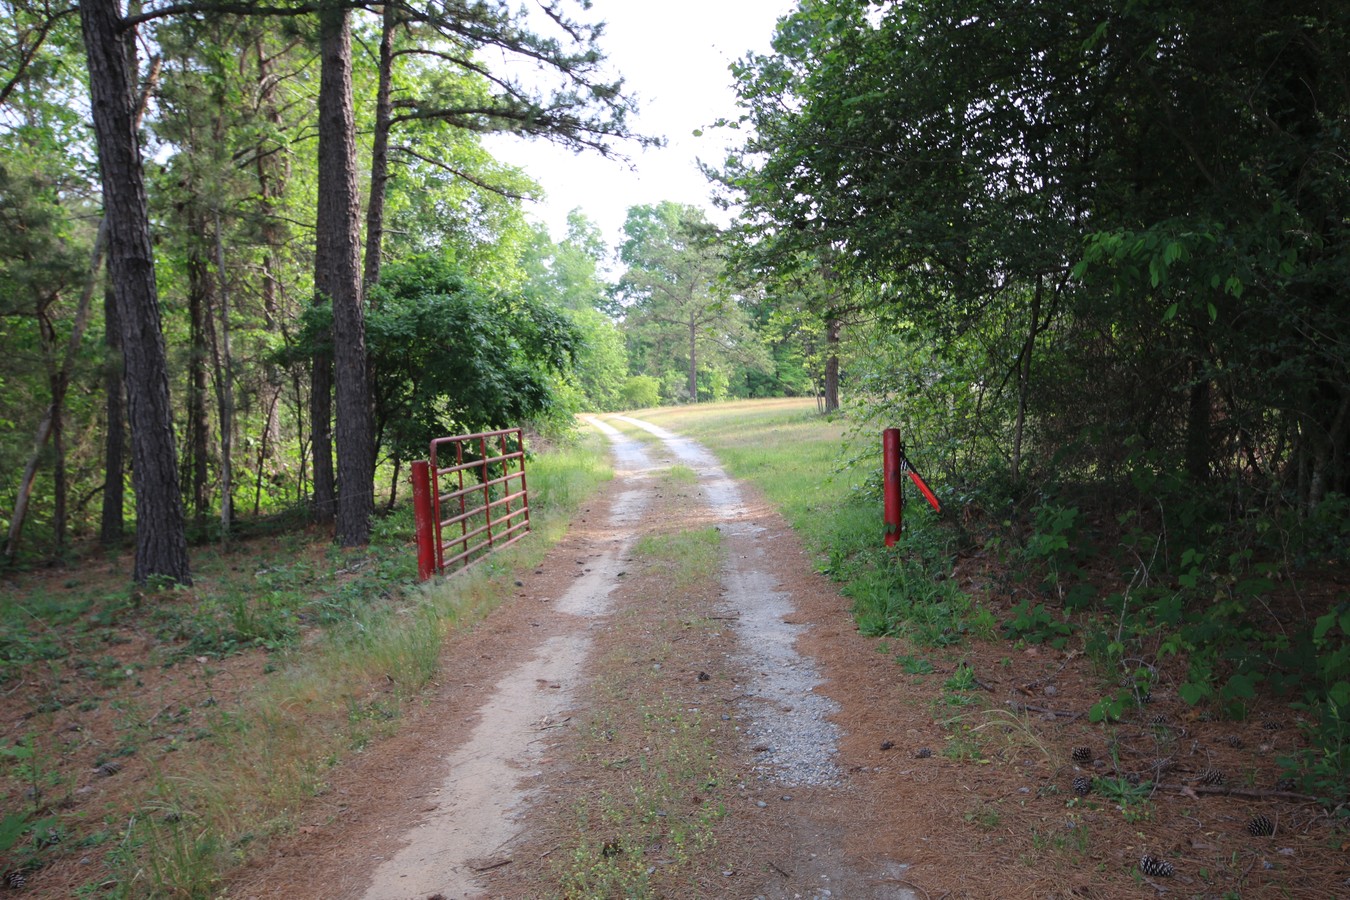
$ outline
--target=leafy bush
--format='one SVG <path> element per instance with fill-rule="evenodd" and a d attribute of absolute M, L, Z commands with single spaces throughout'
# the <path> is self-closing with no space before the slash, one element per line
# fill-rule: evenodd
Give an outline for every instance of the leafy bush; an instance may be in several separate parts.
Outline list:
<path fill-rule="evenodd" d="M 627 409 L 637 409 L 655 407 L 660 403 L 661 391 L 661 383 L 657 378 L 645 375 L 629 376 L 620 391 L 622 402 Z"/>
<path fill-rule="evenodd" d="M 1004 624 L 1004 635 L 1011 639 L 1021 639 L 1034 643 L 1047 643 L 1058 649 L 1062 649 L 1066 646 L 1068 637 L 1072 632 L 1070 625 L 1049 612 L 1043 603 L 1039 603 L 1032 607 L 1030 600 L 1023 600 L 1013 611 L 1013 617 Z"/>
<path fill-rule="evenodd" d="M 567 313 L 533 297 L 493 295 L 458 271 L 452 262 L 441 256 L 419 256 L 386 267 L 378 285 L 373 289 L 365 326 L 377 444 L 398 460 L 420 459 L 432 439 L 451 434 L 517 426 L 529 421 L 570 416 L 572 410 L 564 409 L 555 385 L 570 369 L 581 338 Z M 313 305 L 304 312 L 304 329 L 297 343 L 280 356 L 283 363 L 302 364 L 331 341 L 332 313 L 327 305 Z"/>

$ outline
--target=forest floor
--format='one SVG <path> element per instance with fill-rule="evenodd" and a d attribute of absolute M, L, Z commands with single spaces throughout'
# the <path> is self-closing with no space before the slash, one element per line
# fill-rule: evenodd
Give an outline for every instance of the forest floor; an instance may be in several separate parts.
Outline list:
<path fill-rule="evenodd" d="M 1101 696 L 1101 678 L 1080 652 L 967 638 L 958 646 L 929 652 L 858 634 L 848 601 L 818 572 L 795 535 L 753 489 L 730 480 L 707 452 L 670 434 L 600 426 L 611 438 L 616 475 L 509 601 L 447 642 L 436 686 L 405 713 L 393 733 L 324 775 L 322 786 L 289 825 L 268 836 L 216 894 L 236 898 L 533 898 L 537 897 L 896 898 L 1336 897 L 1350 894 L 1350 836 L 1315 802 L 1275 788 L 1278 756 L 1303 746 L 1293 711 L 1273 705 L 1244 722 L 1204 721 L 1165 689 L 1135 717 L 1108 727 L 1089 723 L 1084 712 Z M 157 777 L 136 755 L 110 757 L 126 702 L 82 711 L 73 703 L 44 720 L 81 783 L 73 802 L 101 811 L 116 803 L 119 783 Z M 198 693 L 214 701 L 260 677 L 267 657 L 247 652 L 212 665 L 210 684 L 193 675 Z M 62 898 L 89 884 L 90 859 L 74 854 L 31 877 L 25 895 Z M 12 690 L 0 698 L 0 717 L 9 745 L 33 715 L 29 692 Z M 192 668 L 137 669 L 144 708 Z M 970 592 L 993 590 L 985 560 L 967 558 L 953 575 Z M 1139 870 L 1146 854 L 1174 867 L 1167 877 Z M 1274 835 L 1252 836 L 1247 826 L 1257 815 L 1268 818 Z M 147 649 L 130 639 L 117 649 L 124 662 Z M 163 719 L 189 707 L 174 702 L 155 715 Z"/>

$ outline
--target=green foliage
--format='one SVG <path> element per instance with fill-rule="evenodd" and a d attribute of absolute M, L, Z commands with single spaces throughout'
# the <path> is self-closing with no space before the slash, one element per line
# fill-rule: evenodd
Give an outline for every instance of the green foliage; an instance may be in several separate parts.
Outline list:
<path fill-rule="evenodd" d="M 572 380 L 581 395 L 578 405 L 590 410 L 609 411 L 623 408 L 623 385 L 628 373 L 628 361 L 624 335 L 607 313 L 609 309 L 607 286 L 601 279 L 599 269 L 607 248 L 597 227 L 578 209 L 569 213 L 567 236 L 555 245 L 544 228 L 537 227 L 522 260 L 525 278 L 522 288 L 524 293 L 565 309 L 579 335 L 572 370 Z"/>
<path fill-rule="evenodd" d="M 1286 768 L 1301 771 L 1305 788 L 1335 804 L 1350 798 L 1350 601 L 1342 601 L 1334 609 L 1316 619 L 1311 634 L 1312 654 L 1307 663 L 1313 668 L 1311 683 L 1296 706 L 1306 711 L 1309 719 L 1303 728 L 1312 746 L 1294 757 L 1283 760 Z"/>
<path fill-rule="evenodd" d="M 1345 150 L 1350 97 L 1339 77 L 1348 23 L 1323 8 L 1280 18 L 1254 0 L 1203 12 L 1186 3 L 1129 4 L 1103 21 L 1099 7 L 1081 0 L 1054 0 L 1032 16 L 1015 4 L 921 2 L 880 6 L 860 0 L 824 0 L 802 5 L 779 21 L 772 53 L 748 56 L 734 67 L 742 114 L 733 124 L 741 145 L 729 155 L 718 177 L 740 209 L 737 262 L 746 278 L 787 278 L 823 247 L 848 247 L 831 265 L 839 296 L 871 320 L 869 356 L 917 354 L 892 366 L 863 363 L 864 395 L 893 415 L 921 420 L 904 431 L 967 475 L 1003 467 L 1015 486 L 1028 476 L 1073 477 L 1110 485 L 1142 462 L 1201 484 L 1222 484 L 1275 499 L 1287 493 L 1306 513 L 1350 483 L 1349 420 L 1342 413 L 1348 315 L 1339 298 L 1350 264 L 1344 221 L 1350 205 L 1350 165 Z"/>
<path fill-rule="evenodd" d="M 831 549 L 827 573 L 837 580 L 843 580 L 842 592 L 853 599 L 860 632 L 871 635 L 903 635 L 924 646 L 951 646 L 959 643 L 976 628 L 977 607 L 949 580 L 934 576 L 950 563 L 943 537 L 937 528 L 910 529 L 893 548 L 879 549 L 874 545 L 878 540 L 873 509 L 873 527 L 868 535 L 870 545 L 838 544 Z"/>
<path fill-rule="evenodd" d="M 1021 639 L 1033 643 L 1047 643 L 1059 650 L 1067 645 L 1068 637 L 1072 632 L 1071 626 L 1048 611 L 1043 603 L 1038 603 L 1033 607 L 1030 600 L 1023 600 L 1013 611 L 1012 617 L 1003 625 L 1004 635 L 1010 639 Z"/>
<path fill-rule="evenodd" d="M 1034 531 L 1027 540 L 1023 551 L 1026 558 L 1046 567 L 1046 583 L 1064 598 L 1065 580 L 1081 574 L 1077 561 L 1081 554 L 1082 542 L 1078 532 L 1080 527 L 1080 511 L 1075 507 L 1066 507 L 1053 504 L 1044 504 L 1033 509 L 1035 524 Z"/>
<path fill-rule="evenodd" d="M 367 347 L 375 406 L 377 439 L 393 459 L 406 460 L 423 457 L 431 440 L 441 436 L 515 426 L 531 421 L 545 421 L 564 415 L 556 390 L 557 381 L 569 371 L 579 338 L 566 313 L 544 303 L 524 298 L 493 297 L 471 282 L 444 257 L 421 257 L 388 266 L 371 297 L 372 307 L 367 316 Z M 308 308 L 302 340 L 287 351 L 282 360 L 299 365 L 326 341 L 332 314 L 326 304 Z"/>
<path fill-rule="evenodd" d="M 646 375 L 633 375 L 626 379 L 620 391 L 620 397 L 624 409 L 640 409 L 654 407 L 659 404 L 661 399 L 660 382 L 656 378 Z"/>
<path fill-rule="evenodd" d="M 900 654 L 895 660 L 906 674 L 921 675 L 930 674 L 934 671 L 934 667 L 928 659 L 907 654 Z"/>

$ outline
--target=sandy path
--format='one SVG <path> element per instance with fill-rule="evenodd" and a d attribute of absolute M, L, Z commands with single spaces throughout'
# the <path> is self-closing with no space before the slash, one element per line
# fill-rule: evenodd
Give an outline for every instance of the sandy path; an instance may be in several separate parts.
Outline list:
<path fill-rule="evenodd" d="M 635 538 L 634 528 L 647 504 L 648 492 L 643 486 L 653 465 L 641 443 L 625 437 L 608 425 L 597 424 L 610 438 L 616 478 L 623 486 L 601 530 L 592 537 L 594 552 L 588 553 L 585 570 L 551 607 L 562 618 L 522 665 L 499 680 L 484 698 L 477 724 L 466 742 L 447 757 L 434 809 L 406 835 L 406 847 L 375 870 L 364 900 L 392 900 L 440 893 L 448 898 L 470 896 L 483 890 L 477 875 L 494 867 L 503 848 L 519 833 L 521 811 L 528 807 L 531 792 L 523 782 L 536 771 L 547 749 L 538 736 L 563 721 L 591 646 L 586 620 L 607 616 L 624 557 Z"/>

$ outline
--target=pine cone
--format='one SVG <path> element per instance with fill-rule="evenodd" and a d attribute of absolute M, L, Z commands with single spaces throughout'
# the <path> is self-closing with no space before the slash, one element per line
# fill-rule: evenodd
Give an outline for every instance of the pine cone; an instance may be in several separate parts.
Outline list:
<path fill-rule="evenodd" d="M 1153 877 L 1171 877 L 1174 873 L 1174 866 L 1170 863 L 1164 860 L 1156 859 L 1149 855 L 1145 855 L 1141 858 L 1139 866 L 1141 871 L 1146 875 Z"/>
<path fill-rule="evenodd" d="M 1072 785 L 1072 789 L 1074 793 L 1080 796 L 1085 796 L 1091 792 L 1092 788 L 1092 778 L 1085 776 L 1078 776 L 1073 779 Z"/>
<path fill-rule="evenodd" d="M 1221 785 L 1225 782 L 1225 776 L 1221 771 L 1212 768 L 1208 768 L 1201 771 L 1199 778 L 1200 783 L 1207 785 L 1212 785 L 1216 786 Z"/>
<path fill-rule="evenodd" d="M 1297 783 L 1295 779 L 1286 777 L 1277 780 L 1275 784 L 1275 789 L 1279 791 L 1292 792 L 1297 790 Z"/>
<path fill-rule="evenodd" d="M 1090 747 L 1084 746 L 1074 747 L 1071 755 L 1073 760 L 1077 763 L 1082 764 L 1086 764 L 1091 762 L 1093 758 L 1093 753 Z"/>
<path fill-rule="evenodd" d="M 1248 822 L 1246 826 L 1248 833 L 1255 837 L 1268 837 L 1274 834 L 1275 827 L 1273 822 L 1269 818 L 1264 815 L 1257 815 Z"/>

